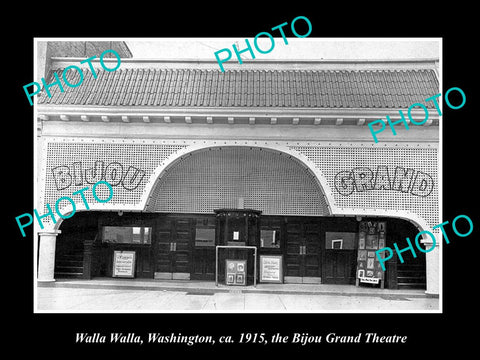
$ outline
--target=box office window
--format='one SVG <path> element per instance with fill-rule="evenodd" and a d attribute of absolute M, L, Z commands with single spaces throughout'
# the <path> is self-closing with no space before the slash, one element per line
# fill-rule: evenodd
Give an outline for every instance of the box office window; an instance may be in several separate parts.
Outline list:
<path fill-rule="evenodd" d="M 277 230 L 270 230 L 272 229 L 266 230 L 265 229 L 260 231 L 260 246 L 263 248 L 280 248 L 280 232 Z"/>
<path fill-rule="evenodd" d="M 137 227 L 115 226 L 104 226 L 102 230 L 103 235 L 102 238 L 102 242 L 106 243 L 127 244 L 151 244 L 151 227 Z"/>
<path fill-rule="evenodd" d="M 195 246 L 197 247 L 201 246 L 206 247 L 210 247 L 215 246 L 215 228 L 196 228 L 195 237 Z"/>

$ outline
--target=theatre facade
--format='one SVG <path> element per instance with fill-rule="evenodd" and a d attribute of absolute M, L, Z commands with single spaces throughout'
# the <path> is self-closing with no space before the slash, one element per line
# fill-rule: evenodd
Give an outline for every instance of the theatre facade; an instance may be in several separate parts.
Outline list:
<path fill-rule="evenodd" d="M 89 208 L 78 198 L 75 215 L 67 219 L 43 218 L 44 228 L 38 232 L 38 281 L 53 281 L 60 278 L 122 277 L 191 281 L 202 280 L 251 285 L 257 282 L 340 284 L 397 289 L 424 289 L 428 294 L 439 295 L 440 272 L 439 241 L 434 245 L 428 236 L 421 243 L 429 252 L 403 253 L 403 264 L 396 255 L 381 268 L 374 251 L 383 247 L 407 247 L 406 237 L 413 240 L 419 231 L 429 230 L 439 222 L 439 118 L 433 110 L 424 125 L 395 125 L 395 137 L 388 125 L 376 144 L 367 124 L 387 116 L 399 120 L 399 109 L 405 112 L 413 103 L 422 103 L 434 110 L 433 102 L 425 103 L 425 99 L 439 93 L 438 60 L 373 61 L 252 61 L 227 65 L 223 73 L 214 61 L 188 61 L 123 59 L 117 71 L 105 71 L 95 59 L 92 63 L 98 76 L 94 78 L 87 63 L 79 65 L 82 58 L 52 58 L 48 78 L 73 64 L 83 67 L 84 81 L 79 87 L 49 88 L 52 96 L 38 95 L 35 111 L 37 122 L 37 210 L 47 212 L 46 204 L 54 204 L 60 198 L 102 180 L 110 183 L 114 196 L 106 203 L 96 202 L 90 192 L 84 192 Z M 59 209 L 63 215 L 72 210 L 70 203 L 61 202 Z M 96 187 L 99 198 L 109 197 L 107 187 Z M 76 71 L 65 73 L 70 83 L 78 83 Z M 425 118 L 414 110 L 413 117 Z M 228 276 L 233 268 L 236 277 Z"/>

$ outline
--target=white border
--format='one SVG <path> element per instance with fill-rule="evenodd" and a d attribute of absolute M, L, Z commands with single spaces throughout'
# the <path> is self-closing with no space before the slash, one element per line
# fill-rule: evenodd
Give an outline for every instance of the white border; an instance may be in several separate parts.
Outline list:
<path fill-rule="evenodd" d="M 350 41 L 397 41 L 401 42 L 424 41 L 437 41 L 439 44 L 439 68 L 438 75 L 440 91 L 443 95 L 443 38 L 329 38 L 325 39 L 321 38 L 309 38 L 310 41 L 325 41 L 329 42 Z M 440 240 L 439 253 L 439 310 L 413 310 L 403 311 L 395 310 L 368 311 L 350 310 L 352 309 L 315 312 L 308 313 L 443 313 L 443 245 Z M 37 43 L 40 41 L 87 41 L 91 40 L 100 41 L 142 41 L 146 39 L 142 38 L 106 38 L 102 37 L 94 38 L 33 38 L 34 54 L 34 82 L 38 77 L 37 69 L 38 51 Z M 440 140 L 438 156 L 439 182 L 438 181 L 439 193 L 439 223 L 443 220 L 443 168 L 442 164 L 443 154 L 443 123 L 440 119 L 439 132 Z M 32 208 L 36 208 L 36 204 L 38 197 L 38 154 L 37 149 L 38 145 L 37 136 L 37 96 L 34 99 L 34 120 L 33 118 L 34 136 L 34 199 Z M 37 303 L 38 298 L 37 287 L 37 273 L 38 231 L 36 226 L 34 226 L 33 236 L 34 248 L 33 256 L 34 266 L 33 283 L 34 281 L 34 312 L 39 313 L 65 313 L 62 311 L 37 310 Z M 238 311 L 194 311 L 185 310 L 181 311 L 161 311 L 161 313 L 247 313 Z M 146 38 L 150 41 L 169 41 L 176 43 L 187 38 L 156 38 L 154 39 Z M 111 313 L 112 311 L 64 311 L 68 313 Z M 152 311 L 114 311 L 116 313 L 152 313 Z M 244 39 L 226 38 L 219 38 L 231 47 L 231 40 L 242 40 Z M 213 38 L 188 38 L 190 40 L 199 41 L 210 40 Z M 305 311 L 292 311 L 288 313 L 305 313 Z M 441 110 L 443 103 L 443 99 L 439 101 Z M 296 41 L 297 39 L 288 38 L 289 40 Z M 358 214 L 358 210 L 355 210 L 355 214 Z M 266 313 L 263 310 L 258 313 Z M 252 314 L 258 311 L 251 311 Z M 25 106 L 29 106 L 28 101 Z"/>

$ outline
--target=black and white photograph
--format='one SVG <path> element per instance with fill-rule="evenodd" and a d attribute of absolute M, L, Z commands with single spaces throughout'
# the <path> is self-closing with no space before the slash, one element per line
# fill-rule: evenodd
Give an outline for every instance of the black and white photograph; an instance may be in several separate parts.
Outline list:
<path fill-rule="evenodd" d="M 36 312 L 152 312 L 313 313 L 336 312 L 359 313 L 440 312 L 442 304 L 440 238 L 441 173 L 440 138 L 442 43 L 440 38 L 283 38 L 264 33 L 250 41 L 231 38 L 35 39 L 36 81 L 25 87 L 27 100 L 35 103 L 36 212 L 33 220 L 38 238 L 35 289 Z M 280 257 L 277 268 L 260 269 L 272 255 Z M 266 271 L 279 282 L 263 282 L 260 275 Z M 29 225 L 27 216 L 17 218 L 20 230 Z M 298 17 L 297 23 L 311 24 L 306 18 Z M 384 238 L 379 248 L 379 230 Z"/>

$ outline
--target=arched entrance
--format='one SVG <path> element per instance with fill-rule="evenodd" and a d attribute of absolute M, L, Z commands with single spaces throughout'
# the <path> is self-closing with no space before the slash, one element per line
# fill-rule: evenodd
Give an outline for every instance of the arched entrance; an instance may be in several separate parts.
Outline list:
<path fill-rule="evenodd" d="M 214 246 L 222 244 L 221 235 L 214 234 L 215 226 L 214 210 L 222 208 L 247 208 L 261 211 L 265 221 L 261 233 L 266 235 L 276 231 L 278 247 L 268 246 L 260 235 L 259 252 L 265 254 L 282 254 L 287 248 L 286 238 L 276 223 L 280 218 L 273 219 L 273 224 L 266 220 L 268 216 L 328 216 L 330 212 L 326 198 L 317 178 L 307 166 L 291 155 L 280 151 L 259 147 L 226 146 L 207 148 L 188 153 L 176 160 L 160 174 L 152 190 L 146 206 L 146 211 L 165 214 L 177 214 L 176 217 L 165 215 L 157 233 L 159 262 L 155 276 L 160 278 L 187 277 L 186 273 L 182 275 L 176 271 L 187 271 L 187 259 L 190 259 L 190 278 L 214 278 Z M 297 277 L 310 277 L 320 279 L 320 262 L 318 241 L 307 232 L 295 239 L 292 232 L 288 256 L 290 268 L 298 266 Z M 180 216 L 178 214 L 197 214 L 196 218 Z M 303 248 L 309 248 L 304 255 Z"/>
<path fill-rule="evenodd" d="M 294 157 L 284 152 L 258 147 L 225 146 L 227 147 L 211 147 L 188 153 L 175 161 L 160 174 L 152 190 L 144 210 L 151 212 L 184 213 L 202 213 L 211 214 L 216 208 L 236 208 L 240 200 L 244 207 L 260 210 L 267 215 L 309 215 L 322 216 L 330 214 L 328 201 L 316 176 L 302 163 Z"/>

